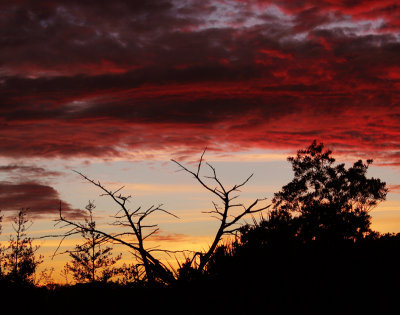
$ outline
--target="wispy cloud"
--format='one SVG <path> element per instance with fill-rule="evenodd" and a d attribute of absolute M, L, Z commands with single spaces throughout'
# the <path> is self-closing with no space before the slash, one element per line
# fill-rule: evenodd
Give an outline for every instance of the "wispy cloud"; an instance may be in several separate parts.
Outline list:
<path fill-rule="evenodd" d="M 389 192 L 400 194 L 400 185 L 390 185 L 388 186 Z"/>

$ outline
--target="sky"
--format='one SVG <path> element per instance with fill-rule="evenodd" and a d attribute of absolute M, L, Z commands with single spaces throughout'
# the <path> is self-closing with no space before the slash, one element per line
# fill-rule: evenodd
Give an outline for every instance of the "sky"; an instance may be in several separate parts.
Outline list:
<path fill-rule="evenodd" d="M 43 1 L 14 0 L 0 2 L 0 208 L 6 218 L 22 207 L 27 208 L 34 221 L 32 235 L 54 234 L 61 230 L 54 223 L 60 200 L 65 213 L 79 221 L 88 200 L 95 200 L 97 220 L 102 221 L 119 209 L 95 187 L 72 171 L 77 170 L 110 188 L 125 186 L 123 192 L 132 196 L 132 207 L 161 204 L 180 218 L 161 216 L 156 219 L 161 231 L 150 242 L 168 248 L 195 248 L 206 247 L 217 226 L 215 220 L 201 212 L 210 210 L 212 198 L 187 174 L 181 171 L 170 159 L 176 159 L 192 168 L 206 146 L 205 158 L 215 166 L 219 175 L 228 186 L 242 181 L 254 172 L 253 177 L 243 190 L 242 201 L 246 203 L 258 198 L 269 198 L 294 176 L 286 157 L 307 146 L 315 139 L 330 148 L 337 160 L 352 163 L 359 159 L 374 159 L 368 174 L 386 181 L 390 189 L 387 200 L 372 212 L 374 228 L 381 232 L 400 232 L 400 6 L 396 0 L 307 0 L 303 1 L 225 0 L 185 0 L 107 1 L 93 0 Z M 52 239 L 39 243 L 50 252 L 58 242 Z M 7 237 L 11 227 L 3 226 L 3 238 Z M 58 265 L 68 258 L 59 258 Z"/>

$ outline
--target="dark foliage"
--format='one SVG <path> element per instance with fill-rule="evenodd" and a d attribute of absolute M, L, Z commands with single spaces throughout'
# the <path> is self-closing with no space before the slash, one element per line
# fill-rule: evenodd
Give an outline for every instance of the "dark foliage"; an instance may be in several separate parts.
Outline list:
<path fill-rule="evenodd" d="M 299 238 L 304 242 L 316 241 L 333 242 L 344 240 L 358 241 L 373 231 L 370 230 L 371 219 L 369 211 L 381 201 L 385 200 L 387 192 L 386 184 L 378 179 L 365 177 L 372 160 L 368 160 L 366 164 L 360 160 L 354 163 L 352 167 L 346 169 L 345 164 L 334 164 L 335 160 L 331 155 L 331 150 L 324 150 L 323 144 L 317 144 L 315 140 L 307 149 L 298 151 L 297 156 L 288 158 L 294 172 L 294 179 L 282 188 L 280 192 L 276 193 L 273 199 L 273 210 L 270 216 L 271 224 L 276 223 L 280 226 L 280 220 L 289 221 L 292 231 Z"/>
<path fill-rule="evenodd" d="M 359 161 L 347 170 L 343 164 L 335 165 L 330 151 L 324 151 L 322 144 L 318 145 L 314 142 L 305 150 L 300 150 L 296 157 L 289 158 L 295 174 L 295 178 L 274 196 L 273 208 L 269 215 L 252 225 L 243 226 L 236 240 L 228 245 L 219 246 L 209 264 L 208 277 L 229 287 L 239 287 L 251 293 L 254 298 L 269 299 L 268 309 L 275 313 L 285 313 L 285 311 L 304 311 L 316 313 L 336 313 L 345 310 L 353 313 L 373 307 L 373 299 L 367 301 L 367 297 L 372 296 L 378 301 L 382 301 L 382 296 L 389 300 L 398 290 L 388 290 L 390 283 L 400 280 L 400 273 L 397 266 L 400 256 L 400 234 L 388 234 L 382 235 L 370 229 L 371 218 L 369 212 L 378 202 L 384 200 L 387 192 L 384 181 L 366 177 L 366 172 L 372 160 L 365 164 Z"/>

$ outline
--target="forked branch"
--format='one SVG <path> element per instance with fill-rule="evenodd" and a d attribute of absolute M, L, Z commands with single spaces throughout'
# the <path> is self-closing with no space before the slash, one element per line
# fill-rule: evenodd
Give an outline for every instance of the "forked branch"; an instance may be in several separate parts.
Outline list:
<path fill-rule="evenodd" d="M 240 188 L 247 184 L 254 174 L 252 174 L 242 182 L 234 185 L 228 190 L 218 177 L 215 167 L 208 163 L 205 164 L 212 170 L 212 175 L 203 177 L 214 182 L 215 187 L 206 182 L 200 175 L 204 159 L 205 149 L 202 153 L 196 169 L 196 172 L 191 170 L 176 160 L 172 159 L 172 162 L 178 165 L 180 169 L 185 171 L 190 174 L 207 190 L 218 197 L 222 205 L 220 206 L 215 202 L 213 201 L 214 210 L 205 212 L 211 214 L 221 222 L 216 233 L 212 244 L 207 252 L 203 253 L 196 253 L 193 259 L 197 256 L 200 256 L 200 262 L 198 266 L 199 271 L 203 272 L 211 258 L 221 239 L 225 234 L 231 234 L 236 232 L 240 227 L 235 227 L 244 216 L 260 212 L 269 208 L 271 204 L 258 206 L 260 202 L 266 200 L 265 198 L 254 200 L 248 207 L 240 203 L 232 204 L 231 201 L 239 197 L 237 196 L 239 195 L 231 196 L 232 193 L 238 193 Z M 238 207 L 242 208 L 241 212 L 235 215 L 231 214 L 231 208 Z"/>

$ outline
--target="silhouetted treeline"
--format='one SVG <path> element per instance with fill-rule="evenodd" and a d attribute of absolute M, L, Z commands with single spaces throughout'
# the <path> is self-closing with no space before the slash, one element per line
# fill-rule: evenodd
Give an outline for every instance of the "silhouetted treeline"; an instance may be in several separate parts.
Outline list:
<path fill-rule="evenodd" d="M 182 314 L 285 314 L 288 312 L 322 314 L 341 314 L 345 310 L 351 314 L 366 313 L 374 309 L 388 315 L 387 307 L 397 306 L 400 275 L 399 266 L 400 234 L 385 234 L 372 236 L 354 243 L 346 241 L 327 247 L 323 243 L 315 244 L 304 244 L 295 241 L 291 243 L 286 242 L 281 248 L 277 243 L 269 245 L 263 244 L 262 239 L 252 240 L 242 244 L 235 242 L 218 248 L 206 273 L 192 275 L 188 280 L 187 274 L 172 285 L 157 285 L 149 286 L 144 283 L 121 284 L 110 282 L 99 282 L 67 286 L 63 285 L 47 288 L 1 282 L 3 301 L 15 302 L 21 314 L 32 309 L 40 309 L 42 313 L 55 314 L 107 314 L 119 312 L 145 312 L 149 314 L 171 313 Z M 262 225 L 256 225 L 251 231 L 262 229 Z"/>
<path fill-rule="evenodd" d="M 221 215 L 221 227 L 210 250 L 187 257 L 176 270 L 168 270 L 161 262 L 149 255 L 144 246 L 138 248 L 142 258 L 149 264 L 144 268 L 131 266 L 118 273 L 124 277 L 117 282 L 108 277 L 96 277 L 95 266 L 111 268 L 115 261 L 108 262 L 109 247 L 95 250 L 95 245 L 103 244 L 111 235 L 97 231 L 91 215 L 84 225 L 73 225 L 77 232 L 83 233 L 86 245 L 75 248 L 79 255 L 73 252 L 75 279 L 85 283 L 70 285 L 54 285 L 50 287 L 35 287 L 28 281 L 14 281 L 10 278 L 2 277 L 0 284 L 5 299 L 26 302 L 18 305 L 18 312 L 33 307 L 39 307 L 43 313 L 67 314 L 74 313 L 107 314 L 120 312 L 156 314 L 164 313 L 193 314 L 311 314 L 352 314 L 372 312 L 389 313 L 389 308 L 395 306 L 398 299 L 400 274 L 400 234 L 389 233 L 381 234 L 371 229 L 370 210 L 387 197 L 386 183 L 366 176 L 370 160 L 365 163 L 358 161 L 348 168 L 343 164 L 336 164 L 331 152 L 314 141 L 307 149 L 298 151 L 297 155 L 288 159 L 294 171 L 294 179 L 275 194 L 267 214 L 260 215 L 260 219 L 253 218 L 253 222 L 230 231 L 234 237 L 221 244 L 221 238 L 231 226 L 224 216 L 228 213 L 216 206 L 212 214 Z M 213 179 L 221 185 L 214 191 L 223 201 L 226 211 L 233 205 L 229 203 L 229 193 L 244 185 L 247 181 L 228 190 L 222 185 L 213 170 Z M 199 176 L 202 158 L 196 172 L 188 171 L 204 186 L 209 189 Z M 253 209 L 250 205 L 241 215 L 252 213 Z M 104 264 L 97 263 L 95 257 L 104 257 Z M 138 218 L 144 218 L 151 212 L 152 208 Z"/>

